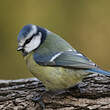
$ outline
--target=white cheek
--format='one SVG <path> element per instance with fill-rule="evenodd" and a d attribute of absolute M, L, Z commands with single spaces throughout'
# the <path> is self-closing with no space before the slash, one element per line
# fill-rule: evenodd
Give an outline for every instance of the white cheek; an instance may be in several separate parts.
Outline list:
<path fill-rule="evenodd" d="M 27 53 L 28 53 L 37 48 L 37 46 L 38 48 L 41 42 L 41 36 L 40 35 L 38 36 L 34 36 L 32 40 L 24 47 L 26 48 L 24 48 Z"/>

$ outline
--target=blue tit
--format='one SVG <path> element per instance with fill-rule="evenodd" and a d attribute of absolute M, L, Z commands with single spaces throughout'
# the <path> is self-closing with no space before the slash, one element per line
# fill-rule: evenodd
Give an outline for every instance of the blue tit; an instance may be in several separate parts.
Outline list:
<path fill-rule="evenodd" d="M 100 69 L 97 65 L 82 54 L 73 48 L 71 45 L 58 35 L 52 32 L 45 28 L 40 27 L 32 24 L 27 24 L 29 25 L 24 26 L 19 33 L 18 38 L 18 51 L 21 51 L 22 54 L 29 70 L 29 71 L 43 83 L 47 89 L 47 90 L 51 90 L 53 91 L 66 89 L 72 87 L 77 84 L 84 78 L 88 75 L 93 73 L 97 73 L 105 75 L 110 76 L 110 72 Z"/>

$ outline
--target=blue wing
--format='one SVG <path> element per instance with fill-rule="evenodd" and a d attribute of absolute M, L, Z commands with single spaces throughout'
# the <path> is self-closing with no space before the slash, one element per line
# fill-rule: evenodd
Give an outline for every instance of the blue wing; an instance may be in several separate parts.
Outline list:
<path fill-rule="evenodd" d="M 93 73 L 97 73 L 105 75 L 110 77 L 110 71 L 106 71 L 99 68 L 92 68 L 85 70 L 86 72 Z"/>
<path fill-rule="evenodd" d="M 44 54 L 34 53 L 33 57 L 36 63 L 37 63 L 44 66 L 44 65 L 47 66 L 55 66 L 64 67 L 79 68 L 86 68 L 84 69 L 89 68 L 97 68 L 96 64 L 94 63 L 86 57 L 80 53 L 76 51 L 64 51 L 62 52 L 58 52 L 54 53 Z"/>

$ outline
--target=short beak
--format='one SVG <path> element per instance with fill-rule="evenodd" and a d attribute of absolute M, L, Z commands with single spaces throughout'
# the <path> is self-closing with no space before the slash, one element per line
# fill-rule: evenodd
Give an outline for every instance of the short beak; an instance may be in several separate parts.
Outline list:
<path fill-rule="evenodd" d="M 23 48 L 22 46 L 18 46 L 17 51 L 21 51 Z"/>

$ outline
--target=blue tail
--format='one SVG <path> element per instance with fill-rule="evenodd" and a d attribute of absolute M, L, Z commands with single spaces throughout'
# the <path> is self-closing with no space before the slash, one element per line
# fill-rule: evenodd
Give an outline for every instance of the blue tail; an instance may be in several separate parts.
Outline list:
<path fill-rule="evenodd" d="M 97 73 L 102 74 L 108 76 L 110 76 L 110 72 L 109 71 L 105 71 L 99 68 L 92 68 L 85 71 L 88 71 L 86 72 Z"/>

